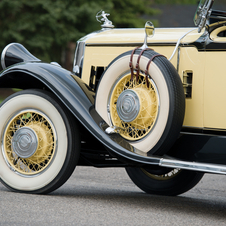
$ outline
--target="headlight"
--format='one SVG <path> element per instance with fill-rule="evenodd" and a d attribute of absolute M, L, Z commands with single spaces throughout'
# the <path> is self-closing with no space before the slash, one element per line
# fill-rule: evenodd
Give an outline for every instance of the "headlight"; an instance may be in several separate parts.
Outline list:
<path fill-rule="evenodd" d="M 22 45 L 18 43 L 12 43 L 8 45 L 3 49 L 1 57 L 1 64 L 3 69 L 4 69 L 14 64 L 24 62 L 29 62 L 40 61 L 39 59 L 34 56 Z"/>

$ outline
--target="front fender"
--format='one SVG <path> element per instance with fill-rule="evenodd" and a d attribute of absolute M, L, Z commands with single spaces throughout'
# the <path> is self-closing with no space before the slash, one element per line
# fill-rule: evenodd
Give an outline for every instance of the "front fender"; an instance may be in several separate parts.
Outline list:
<path fill-rule="evenodd" d="M 99 116 L 94 107 L 94 94 L 82 80 L 76 76 L 72 75 L 72 73 L 58 66 L 50 64 L 38 62 L 26 62 L 28 63 L 23 63 L 12 66 L 0 73 L 0 87 L 3 88 L 7 87 L 10 88 L 35 88 L 43 86 L 48 87 L 64 104 L 81 123 L 85 128 L 105 146 L 117 155 L 130 161 L 135 161 L 144 164 L 152 164 L 159 165 L 159 158 L 146 156 L 141 154 L 142 152 L 136 149 L 132 146 L 120 136 L 116 134 L 107 135 L 103 130 L 108 126 L 104 120 Z"/>

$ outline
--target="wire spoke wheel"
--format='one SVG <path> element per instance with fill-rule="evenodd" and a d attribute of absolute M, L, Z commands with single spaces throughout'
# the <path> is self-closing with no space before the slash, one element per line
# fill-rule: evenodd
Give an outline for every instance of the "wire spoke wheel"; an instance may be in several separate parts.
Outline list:
<path fill-rule="evenodd" d="M 164 195 L 173 196 L 181 194 L 193 188 L 202 178 L 204 174 L 200 172 L 186 170 L 180 169 L 175 169 L 160 167 L 150 168 L 126 167 L 126 171 L 128 175 L 135 185 L 145 192 L 149 194 Z"/>
<path fill-rule="evenodd" d="M 78 126 L 76 120 L 73 116 L 60 100 L 53 94 L 49 92 L 41 90 L 25 90 L 15 93 L 4 100 L 0 106 L 0 130 L 2 146 L 0 156 L 0 181 L 8 188 L 13 191 L 40 194 L 45 194 L 54 191 L 66 182 L 73 172 L 79 159 L 80 151 L 80 136 Z"/>
<path fill-rule="evenodd" d="M 95 108 L 99 115 L 113 128 L 135 148 L 142 154 L 147 155 L 162 155 L 167 153 L 178 137 L 183 123 L 185 108 L 185 103 L 183 86 L 180 78 L 174 67 L 165 57 L 160 55 L 152 50 L 145 50 L 139 60 L 139 76 L 133 76 L 131 81 L 131 70 L 130 66 L 137 64 L 139 55 L 142 51 L 138 48 L 133 55 L 132 63 L 130 65 L 132 51 L 126 52 L 120 55 L 111 62 L 101 76 L 95 98 Z M 148 63 L 153 59 L 150 64 Z"/>
<path fill-rule="evenodd" d="M 54 127 L 46 115 L 44 115 L 36 110 L 23 111 L 19 113 L 12 117 L 5 130 L 3 137 L 3 141 L 4 145 L 3 154 L 6 158 L 7 163 L 17 172 L 22 175 L 31 176 L 40 173 L 48 167 L 52 160 L 54 156 L 56 149 L 56 143 L 57 139 Z"/>
<path fill-rule="evenodd" d="M 109 101 L 110 109 L 110 117 L 113 125 L 120 128 L 120 135 L 129 140 L 134 141 L 141 139 L 147 135 L 151 131 L 154 126 L 158 116 L 159 100 L 157 89 L 154 81 L 148 78 L 149 84 L 149 88 L 146 83 L 146 79 L 144 74 L 140 74 L 138 81 L 135 76 L 132 81 L 130 72 L 129 74 L 121 76 L 121 77 L 116 83 L 110 95 Z"/>
<path fill-rule="evenodd" d="M 171 169 L 167 172 L 163 174 L 154 174 L 143 168 L 141 168 L 141 169 L 147 176 L 156 180 L 168 180 L 178 175 L 181 171 L 181 169 Z"/>

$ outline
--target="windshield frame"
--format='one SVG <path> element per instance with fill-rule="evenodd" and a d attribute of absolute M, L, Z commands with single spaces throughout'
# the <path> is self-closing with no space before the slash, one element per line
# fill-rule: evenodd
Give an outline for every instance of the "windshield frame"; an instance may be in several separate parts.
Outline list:
<path fill-rule="evenodd" d="M 197 8 L 196 12 L 194 16 L 194 23 L 198 28 L 198 32 L 202 32 L 201 31 L 206 25 L 207 21 L 211 14 L 212 8 L 214 1 L 215 0 L 200 0 L 200 1 Z"/>

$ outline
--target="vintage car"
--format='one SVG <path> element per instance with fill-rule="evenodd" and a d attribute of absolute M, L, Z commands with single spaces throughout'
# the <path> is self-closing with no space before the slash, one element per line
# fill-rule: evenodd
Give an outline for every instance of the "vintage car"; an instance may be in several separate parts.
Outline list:
<path fill-rule="evenodd" d="M 225 111 L 226 81 L 225 72 L 226 44 L 226 12 L 212 10 L 214 0 L 201 0 L 194 18 L 195 28 L 154 29 L 152 22 L 147 22 L 144 29 L 116 29 L 103 10 L 97 14 L 97 19 L 103 22 L 101 30 L 89 34 L 78 41 L 75 53 L 73 72 L 63 69 L 58 63 L 43 63 L 26 50 L 21 44 L 13 43 L 5 47 L 1 56 L 1 63 L 4 70 L 0 74 L 0 88 L 18 88 L 22 90 L 5 99 L 0 107 L 0 138 L 1 142 L 0 161 L 0 181 L 12 191 L 41 194 L 51 192 L 63 185 L 71 175 L 77 165 L 100 167 L 124 167 L 132 181 L 146 193 L 162 195 L 177 195 L 187 191 L 196 185 L 201 179 L 204 173 L 226 174 L 226 128 Z"/>

